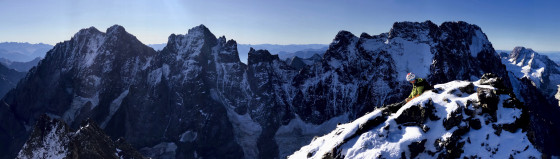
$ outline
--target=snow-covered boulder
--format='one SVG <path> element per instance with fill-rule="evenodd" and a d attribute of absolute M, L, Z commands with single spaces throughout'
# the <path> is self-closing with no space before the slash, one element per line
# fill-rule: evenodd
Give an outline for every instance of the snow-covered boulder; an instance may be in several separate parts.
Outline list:
<path fill-rule="evenodd" d="M 407 103 L 394 113 L 385 108 L 379 108 L 349 123 L 338 125 L 335 130 L 323 136 L 314 138 L 310 143 L 297 151 L 287 158 L 410 158 L 472 158 L 522 158 L 541 157 L 541 153 L 534 147 L 528 136 L 528 114 L 523 105 L 512 95 L 511 91 L 497 91 L 503 88 L 497 88 L 490 85 L 482 85 L 481 80 L 472 82 L 466 81 L 452 81 L 447 83 L 435 85 L 434 91 L 429 91 Z M 496 106 L 493 110 L 486 108 Z M 495 77 L 490 80 L 497 80 Z"/>

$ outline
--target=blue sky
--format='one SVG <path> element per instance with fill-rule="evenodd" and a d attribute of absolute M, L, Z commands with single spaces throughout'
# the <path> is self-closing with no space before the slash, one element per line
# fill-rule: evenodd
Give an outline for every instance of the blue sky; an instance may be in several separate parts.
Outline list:
<path fill-rule="evenodd" d="M 0 0 L 0 42 L 8 41 L 55 44 L 67 40 L 80 29 L 93 26 L 102 31 L 114 24 L 122 25 L 131 33 L 147 44 L 165 43 L 170 34 L 185 34 L 189 28 L 202 24 L 206 25 L 216 36 L 224 35 L 228 38 L 244 44 L 329 44 L 339 30 L 347 30 L 357 35 L 363 32 L 373 35 L 389 31 L 395 21 L 421 21 L 430 20 L 439 25 L 445 21 L 465 21 L 480 26 L 487 35 L 496 49 L 511 49 L 515 46 L 525 46 L 540 51 L 560 51 L 560 1 L 547 0 L 537 1 L 505 0 L 493 0 L 489 2 L 480 0 L 416 0 L 412 1 L 396 0 L 363 1 L 347 0 L 343 1 L 325 0 L 295 0 L 273 1 L 227 0 L 138 0 L 132 1 L 112 0 Z"/>

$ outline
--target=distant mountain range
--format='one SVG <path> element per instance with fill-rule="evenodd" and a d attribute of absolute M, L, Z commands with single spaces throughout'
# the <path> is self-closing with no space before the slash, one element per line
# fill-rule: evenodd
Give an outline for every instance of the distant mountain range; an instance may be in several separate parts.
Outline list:
<path fill-rule="evenodd" d="M 540 54 L 548 56 L 548 58 L 549 58 L 556 63 L 560 65 L 560 52 L 539 52 Z"/>
<path fill-rule="evenodd" d="M 2 64 L 0 64 L 0 98 L 4 96 L 7 92 L 16 86 L 19 80 L 25 76 L 25 73 L 23 72 L 19 72 L 13 69 L 7 67 Z"/>
<path fill-rule="evenodd" d="M 2 42 L 4 43 L 0 43 L 0 58 L 4 58 L 15 62 L 26 62 L 31 61 L 38 57 L 42 58 L 45 56 L 46 52 L 53 48 L 53 46 L 51 45 L 41 43 L 37 44 L 24 43 L 14 42 Z"/>
<path fill-rule="evenodd" d="M 15 70 L 21 72 L 26 72 L 33 67 L 37 65 L 42 58 L 40 57 L 38 57 L 34 59 L 34 60 L 26 62 L 15 62 L 5 58 L 0 58 L 0 64 L 1 64 L 7 67 Z"/>
<path fill-rule="evenodd" d="M 275 54 L 279 55 L 279 58 L 283 60 L 296 56 L 303 58 L 308 58 L 316 54 L 323 54 L 327 50 L 329 45 L 325 44 L 301 44 L 287 45 L 265 44 L 254 45 L 250 44 L 238 44 L 238 50 L 240 54 L 240 58 L 244 63 L 248 52 L 251 47 L 258 50 L 260 49 L 264 50 L 268 50 L 271 54 Z"/>

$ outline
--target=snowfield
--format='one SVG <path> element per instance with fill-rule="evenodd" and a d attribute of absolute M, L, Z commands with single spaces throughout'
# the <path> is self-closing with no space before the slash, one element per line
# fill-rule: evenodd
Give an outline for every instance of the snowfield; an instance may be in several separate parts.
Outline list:
<path fill-rule="evenodd" d="M 345 158 L 434 158 L 446 153 L 444 149 L 449 149 L 444 145 L 459 137 L 456 145 L 462 145 L 463 153 L 460 153 L 460 157 L 503 158 L 521 158 L 540 157 L 541 153 L 528 141 L 527 132 L 515 128 L 514 132 L 498 130 L 493 127 L 513 123 L 521 117 L 522 109 L 516 108 L 504 107 L 503 102 L 511 97 L 507 95 L 498 95 L 499 100 L 494 121 L 490 113 L 481 113 L 480 106 L 474 103 L 480 100 L 476 92 L 470 94 L 459 90 L 472 82 L 466 81 L 453 81 L 443 84 L 435 85 L 435 91 L 428 91 L 403 106 L 397 112 L 389 114 L 383 122 L 362 133 L 358 133 L 362 127 L 383 118 L 385 108 L 377 109 L 349 123 L 338 125 L 335 130 L 321 137 L 317 137 L 308 144 L 288 157 L 292 159 L 301 158 L 323 158 L 327 156 L 333 156 Z M 432 117 L 419 125 L 408 123 L 398 123 L 399 118 L 408 114 L 404 113 L 410 110 L 415 107 L 427 108 L 431 100 L 433 104 L 432 114 L 440 118 L 433 121 Z M 494 87 L 487 85 L 480 85 L 477 80 L 474 84 L 474 90 L 481 88 L 496 91 Z M 457 118 L 461 122 L 446 130 L 446 122 L 449 123 Z M 480 120 L 480 129 L 471 122 L 468 121 Z M 453 135 L 461 129 L 467 132 L 463 135 Z M 470 120 L 467 112 L 475 112 Z"/>

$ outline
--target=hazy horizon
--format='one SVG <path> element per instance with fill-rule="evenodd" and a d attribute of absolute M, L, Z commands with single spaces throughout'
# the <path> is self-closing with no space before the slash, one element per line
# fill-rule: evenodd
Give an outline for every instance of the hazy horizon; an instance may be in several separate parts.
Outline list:
<path fill-rule="evenodd" d="M 121 25 L 145 44 L 157 44 L 166 43 L 170 34 L 185 34 L 191 28 L 204 23 L 216 36 L 224 36 L 228 39 L 233 39 L 242 44 L 276 44 L 280 45 L 297 44 L 329 44 L 339 30 L 347 30 L 358 36 L 363 32 L 373 35 L 389 32 L 394 22 L 408 21 L 421 22 L 429 20 L 438 25 L 447 21 L 463 21 L 480 26 L 496 49 L 511 49 L 517 46 L 524 46 L 539 51 L 560 51 L 560 16 L 560 10 L 556 9 L 560 2 L 556 1 L 511 1 L 503 0 L 487 2 L 483 1 L 409 1 L 405 2 L 397 1 L 320 1 L 316 0 L 304 1 L 252 1 L 248 0 L 232 1 L 221 0 L 215 1 L 155 1 L 143 0 L 131 2 L 106 0 L 98 1 L 89 0 L 79 1 L 66 0 L 53 2 L 32 0 L 34 1 L 0 1 L 1 21 L 5 22 L 0 27 L 0 42 L 21 42 L 55 44 L 69 39 L 82 28 L 95 27 L 102 31 L 115 24 Z"/>
<path fill-rule="evenodd" d="M 238 43 L 238 45 L 277 45 L 281 46 L 298 45 L 326 45 L 328 46 L 330 44 L 246 44 Z M 527 48 L 532 49 L 538 53 L 548 54 L 553 53 L 560 53 L 560 51 L 548 50 L 540 50 L 528 47 L 525 48 Z M 2 41 L 4 42 L 0 42 L 1 43 L 28 43 L 33 45 L 36 44 L 44 44 L 53 46 L 55 45 L 43 43 L 38 43 L 22 42 L 6 41 Z M 514 48 L 508 49 L 493 48 L 497 51 L 512 51 L 513 49 Z M 166 42 L 164 43 L 159 43 L 149 44 L 143 43 L 151 47 L 150 45 L 156 45 L 167 44 Z M 524 47 L 526 46 L 522 46 Z"/>

